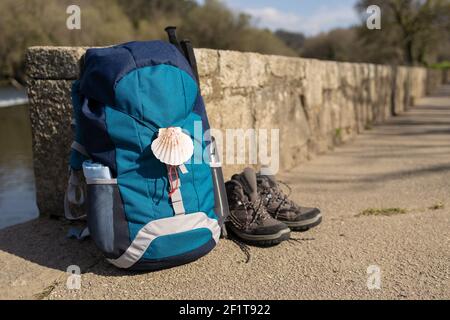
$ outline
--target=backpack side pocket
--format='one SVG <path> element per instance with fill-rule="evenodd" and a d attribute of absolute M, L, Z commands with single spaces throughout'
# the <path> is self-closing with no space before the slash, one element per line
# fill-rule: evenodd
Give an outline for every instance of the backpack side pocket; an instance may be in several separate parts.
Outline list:
<path fill-rule="evenodd" d="M 120 194 L 118 185 L 116 179 L 94 179 L 87 182 L 87 204 L 88 212 L 87 216 L 88 226 L 91 236 L 98 248 L 105 254 L 107 258 L 115 258 L 121 255 L 128 247 L 130 243 L 128 227 L 125 217 L 122 200 Z"/>

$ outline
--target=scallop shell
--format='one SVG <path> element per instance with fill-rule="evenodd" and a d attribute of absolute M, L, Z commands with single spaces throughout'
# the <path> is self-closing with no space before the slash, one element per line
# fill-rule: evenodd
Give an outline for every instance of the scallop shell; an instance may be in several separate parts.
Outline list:
<path fill-rule="evenodd" d="M 159 128 L 158 137 L 151 143 L 151 149 L 156 157 L 158 159 L 162 162 L 169 165 L 177 166 L 182 164 L 189 160 L 192 157 L 194 148 L 192 139 L 187 134 L 183 133 L 180 127 L 171 127 L 167 128 Z"/>

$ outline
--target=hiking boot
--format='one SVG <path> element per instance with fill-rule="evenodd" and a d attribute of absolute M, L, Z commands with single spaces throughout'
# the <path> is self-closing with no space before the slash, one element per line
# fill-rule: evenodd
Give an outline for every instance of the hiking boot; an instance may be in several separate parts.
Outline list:
<path fill-rule="evenodd" d="M 293 231 L 305 231 L 320 224 L 322 220 L 322 216 L 320 210 L 317 208 L 303 207 L 298 205 L 288 198 L 289 195 L 286 195 L 281 189 L 274 176 L 258 174 L 257 179 L 258 192 L 265 205 L 266 209 L 272 217 L 286 224 Z M 290 188 L 286 185 L 289 189 L 290 194 Z"/>
<path fill-rule="evenodd" d="M 262 200 L 259 196 L 257 190 L 256 174 L 254 170 L 250 168 L 246 168 L 242 173 L 233 175 L 230 181 L 226 182 L 226 188 L 229 205 L 230 213 L 226 226 L 234 234 L 245 242 L 255 245 L 264 246 L 274 245 L 290 238 L 290 229 L 283 223 L 271 217 L 265 208 Z"/>

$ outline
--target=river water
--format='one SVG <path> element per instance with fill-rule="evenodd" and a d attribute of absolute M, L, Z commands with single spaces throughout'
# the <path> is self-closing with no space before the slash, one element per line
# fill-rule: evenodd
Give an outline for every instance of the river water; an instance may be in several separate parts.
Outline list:
<path fill-rule="evenodd" d="M 38 210 L 36 202 L 34 176 L 32 160 L 31 129 L 28 111 L 28 106 L 0 107 L 0 229 L 12 225 L 30 220 L 38 216 Z"/>

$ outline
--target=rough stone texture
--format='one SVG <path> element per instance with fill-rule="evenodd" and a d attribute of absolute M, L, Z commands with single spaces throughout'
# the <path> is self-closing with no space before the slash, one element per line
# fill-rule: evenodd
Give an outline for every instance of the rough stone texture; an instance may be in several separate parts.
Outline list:
<path fill-rule="evenodd" d="M 442 80 L 443 78 L 443 83 L 447 84 L 450 83 L 450 68 L 448 68 L 443 71 L 443 75 Z"/>
<path fill-rule="evenodd" d="M 67 185 L 68 160 L 69 154 L 69 147 L 72 141 L 72 135 L 70 126 L 72 113 L 71 104 L 70 93 L 72 81 L 66 80 L 30 80 L 28 86 L 28 93 L 30 100 L 30 112 L 32 131 L 33 153 L 37 201 L 40 212 L 50 214 L 61 215 L 63 211 L 63 202 L 64 192 Z"/>
<path fill-rule="evenodd" d="M 324 152 L 343 142 L 347 141 L 373 124 L 385 122 L 393 113 L 401 113 L 417 99 L 432 91 L 442 80 L 442 73 L 421 68 L 397 67 L 356 63 L 344 63 L 306 59 L 206 49 L 197 49 L 196 53 L 201 81 L 201 86 L 212 128 L 221 129 L 226 143 L 225 129 L 279 129 L 280 143 L 280 169 L 289 169 L 319 153 Z M 31 100 L 30 113 L 32 123 L 34 158 L 39 209 L 46 214 L 62 214 L 62 202 L 67 176 L 67 162 L 71 136 L 70 125 L 70 82 L 78 76 L 78 62 L 86 48 L 48 47 L 33 47 L 28 50 L 27 57 L 28 74 L 31 78 L 28 91 Z M 226 177 L 243 168 L 245 164 L 225 163 L 224 172 Z"/>
<path fill-rule="evenodd" d="M 32 47 L 28 49 L 26 56 L 27 73 L 29 77 L 37 79 L 75 79 L 78 77 L 79 69 L 79 60 L 85 52 L 86 48 L 78 47 Z"/>
<path fill-rule="evenodd" d="M 429 69 L 428 72 L 427 82 L 426 91 L 427 94 L 433 94 L 439 86 L 443 83 L 447 83 L 448 82 L 447 73 L 450 71 L 446 70 L 443 70 Z"/>

